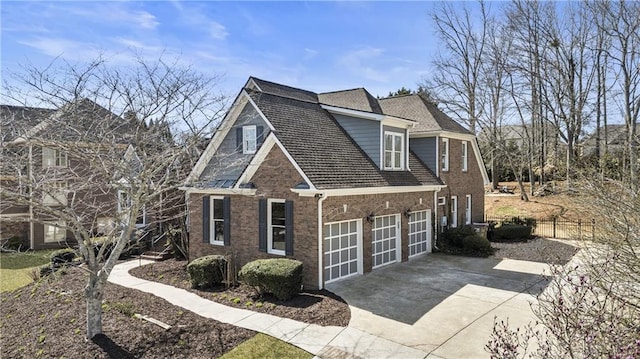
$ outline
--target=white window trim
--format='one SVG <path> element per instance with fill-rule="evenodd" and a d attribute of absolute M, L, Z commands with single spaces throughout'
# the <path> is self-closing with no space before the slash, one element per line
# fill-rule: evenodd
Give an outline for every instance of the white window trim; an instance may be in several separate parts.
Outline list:
<path fill-rule="evenodd" d="M 382 157 L 383 168 L 386 170 L 404 170 L 405 166 L 405 157 L 406 153 L 405 148 L 405 137 L 403 133 L 396 132 L 392 131 L 384 131 L 383 138 L 383 159 Z M 395 147 L 395 140 L 396 136 L 401 138 L 400 151 L 400 163 L 398 164 L 395 163 L 395 155 L 398 151 Z M 386 137 L 391 135 L 392 139 L 392 149 L 389 151 L 387 151 L 386 144 Z M 391 166 L 386 166 L 385 159 L 387 152 L 391 152 Z"/>
<path fill-rule="evenodd" d="M 468 142 L 466 141 L 462 141 L 462 172 L 467 172 L 468 170 Z"/>
<path fill-rule="evenodd" d="M 471 224 L 472 220 L 472 199 L 470 194 L 467 194 L 465 198 L 465 224 Z"/>
<path fill-rule="evenodd" d="M 252 154 L 256 153 L 257 147 L 257 136 L 258 138 L 257 130 L 257 126 L 255 125 L 242 126 L 243 137 L 242 140 L 243 154 Z M 253 148 L 250 148 L 250 143 L 253 143 Z M 252 132 L 253 137 L 248 136 Z"/>
<path fill-rule="evenodd" d="M 458 217 L 457 219 L 458 211 L 458 200 L 457 196 L 452 196 L 451 199 L 451 217 L 450 224 L 451 228 L 456 228 L 458 223 Z"/>
<path fill-rule="evenodd" d="M 43 204 L 49 206 L 68 206 L 67 191 L 67 181 L 55 181 L 47 185 L 47 189 L 43 196 Z"/>
<path fill-rule="evenodd" d="M 65 229 L 66 223 L 62 221 L 54 221 L 52 222 L 45 222 L 43 226 L 43 238 L 45 243 L 55 243 L 63 241 L 66 239 L 66 227 Z M 47 227 L 53 227 L 53 238 L 48 238 L 47 235 L 49 231 Z"/>
<path fill-rule="evenodd" d="M 54 167 L 59 168 L 63 168 L 68 166 L 68 158 L 67 154 L 58 149 L 47 147 L 42 147 L 42 168 L 49 168 Z M 51 151 L 53 155 L 53 158 L 45 158 L 45 151 Z"/>
<path fill-rule="evenodd" d="M 122 190 L 118 190 L 117 195 L 117 207 L 118 217 L 122 220 L 127 220 L 122 217 L 122 216 L 124 212 L 126 209 L 122 204 L 121 196 L 124 194 L 128 194 L 127 192 Z M 146 210 L 146 206 L 141 207 L 142 217 L 142 222 L 137 222 L 137 216 L 135 226 L 137 228 L 141 228 L 146 226 L 146 216 L 147 218 Z M 131 202 L 129 202 L 129 207 L 131 204 Z"/>
<path fill-rule="evenodd" d="M 442 138 L 442 143 L 443 145 L 441 149 L 442 152 L 440 156 L 441 157 L 440 161 L 441 169 L 444 172 L 449 171 L 449 139 L 447 138 Z"/>
<path fill-rule="evenodd" d="M 438 197 L 438 205 L 442 206 L 446 205 L 446 197 Z"/>
<path fill-rule="evenodd" d="M 280 203 L 284 204 L 286 200 L 282 199 L 268 199 L 267 204 L 267 252 L 271 254 L 286 256 L 286 250 L 281 250 L 273 249 L 273 235 L 272 212 L 272 203 Z M 286 223 L 285 224 L 285 239 L 286 237 Z M 285 210 L 285 217 L 286 215 L 286 208 Z M 284 220 L 286 221 L 286 216 Z"/>
<path fill-rule="evenodd" d="M 209 219 L 209 243 L 215 245 L 219 245 L 224 246 L 224 197 L 220 196 L 210 196 Z M 214 215 L 214 211 L 215 207 L 214 204 L 214 200 L 218 200 L 223 201 L 222 210 L 223 211 L 222 220 L 215 219 Z M 223 227 L 223 231 L 222 240 L 216 240 L 215 226 L 215 222 L 222 222 Z"/>

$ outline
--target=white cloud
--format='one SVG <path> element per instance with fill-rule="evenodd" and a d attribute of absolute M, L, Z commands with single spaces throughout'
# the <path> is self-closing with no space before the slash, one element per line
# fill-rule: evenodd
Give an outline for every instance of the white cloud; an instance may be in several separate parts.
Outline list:
<path fill-rule="evenodd" d="M 304 48 L 304 54 L 305 52 L 304 59 L 307 60 L 314 58 L 318 55 L 319 51 L 312 49 L 308 48 Z"/>
<path fill-rule="evenodd" d="M 389 80 L 389 76 L 385 73 L 376 69 L 370 65 L 375 59 L 380 57 L 384 53 L 384 49 L 369 47 L 362 48 L 350 51 L 338 58 L 337 62 L 338 66 L 343 67 L 343 69 L 366 79 L 381 82 L 386 82 Z"/>
<path fill-rule="evenodd" d="M 210 25 L 209 23 L 210 29 L 210 36 L 215 39 L 222 40 L 224 40 L 229 34 L 226 29 L 225 26 L 215 21 L 210 21 Z"/>
<path fill-rule="evenodd" d="M 129 8 L 126 3 L 82 3 L 82 6 L 70 6 L 60 9 L 68 13 L 80 16 L 86 20 L 99 23 L 109 22 L 113 25 L 122 26 L 127 24 L 131 24 L 135 27 L 150 30 L 155 29 L 160 23 L 155 15 L 143 10 L 134 10 Z"/>
<path fill-rule="evenodd" d="M 24 45 L 34 48 L 42 53 L 52 57 L 61 56 L 70 60 L 89 59 L 96 58 L 101 52 L 91 44 L 81 42 L 77 41 L 59 38 L 38 37 L 31 40 L 23 40 L 18 42 Z"/>

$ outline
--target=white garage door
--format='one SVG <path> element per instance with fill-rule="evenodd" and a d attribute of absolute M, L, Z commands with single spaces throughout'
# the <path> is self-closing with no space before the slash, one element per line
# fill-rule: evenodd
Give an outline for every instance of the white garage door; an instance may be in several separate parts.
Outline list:
<path fill-rule="evenodd" d="M 421 254 L 426 252 L 430 252 L 431 240 L 431 212 L 428 210 L 412 212 L 409 221 L 409 257 Z"/>
<path fill-rule="evenodd" d="M 362 224 L 361 220 L 353 220 L 348 221 L 328 223 L 324 225 L 324 281 L 328 282 L 343 278 L 357 274 L 362 274 Z"/>
<path fill-rule="evenodd" d="M 400 223 L 399 214 L 375 217 L 372 229 L 372 245 L 373 267 L 374 269 L 390 263 L 400 262 L 401 258 L 400 245 Z"/>

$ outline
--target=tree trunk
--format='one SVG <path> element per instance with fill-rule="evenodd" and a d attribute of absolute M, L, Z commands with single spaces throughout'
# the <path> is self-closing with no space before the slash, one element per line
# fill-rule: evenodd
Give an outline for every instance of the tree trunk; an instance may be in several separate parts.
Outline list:
<path fill-rule="evenodd" d="M 92 339 L 98 334 L 102 334 L 102 305 L 104 284 L 100 283 L 98 276 L 92 273 L 90 276 L 89 282 L 85 288 L 85 293 L 87 309 L 87 338 Z"/>

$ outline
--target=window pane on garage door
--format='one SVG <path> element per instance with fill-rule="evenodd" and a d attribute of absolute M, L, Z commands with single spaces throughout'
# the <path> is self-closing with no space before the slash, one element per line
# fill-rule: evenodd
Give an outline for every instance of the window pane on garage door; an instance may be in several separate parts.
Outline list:
<path fill-rule="evenodd" d="M 374 223 L 372 230 L 372 246 L 373 268 L 377 268 L 386 264 L 396 262 L 400 257 L 399 249 L 397 245 L 398 243 L 399 230 L 398 225 L 398 215 L 391 215 L 387 216 L 376 217 Z"/>
<path fill-rule="evenodd" d="M 430 211 L 426 210 L 422 211 L 413 212 L 409 220 L 409 257 L 423 253 L 428 252 L 431 232 L 431 220 Z"/>
<path fill-rule="evenodd" d="M 359 269 L 360 253 L 358 246 L 360 233 L 358 224 L 359 220 L 348 221 L 335 223 L 329 223 L 324 225 L 324 241 L 323 245 L 324 255 L 324 280 L 327 282 L 348 276 L 358 274 Z"/>

